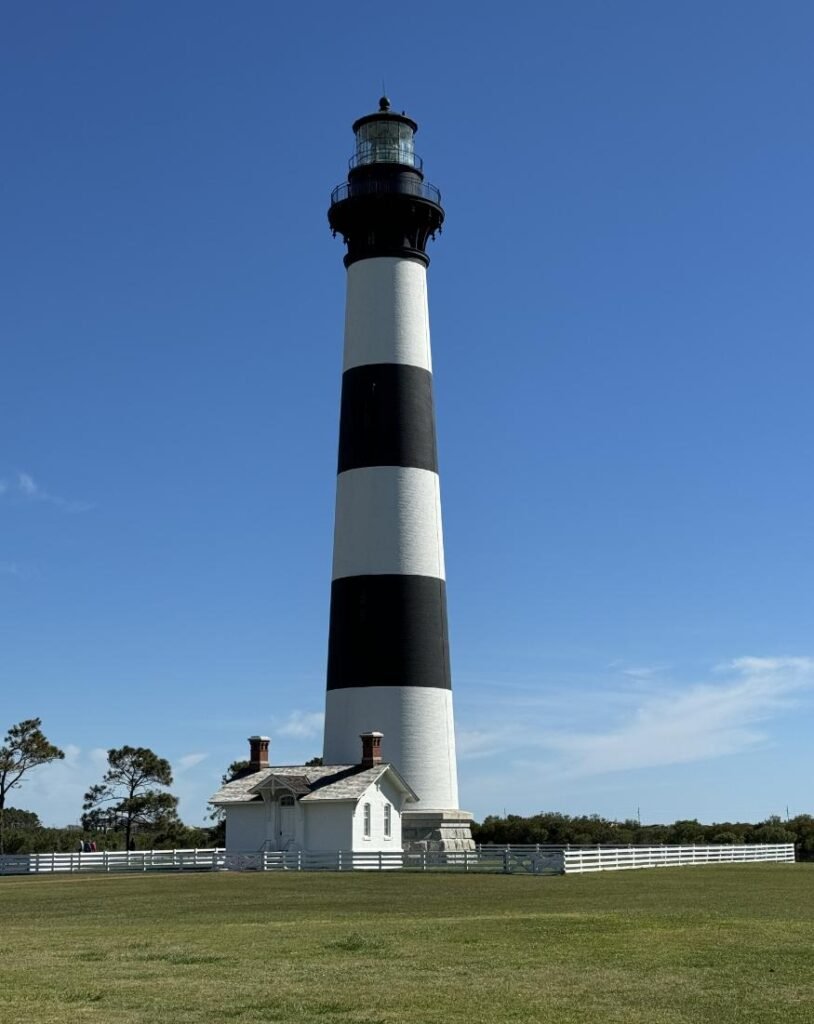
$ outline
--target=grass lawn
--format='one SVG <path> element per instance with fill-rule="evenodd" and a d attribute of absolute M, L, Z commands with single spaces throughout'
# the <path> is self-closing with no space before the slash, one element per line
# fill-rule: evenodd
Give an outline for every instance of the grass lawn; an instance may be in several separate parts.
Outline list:
<path fill-rule="evenodd" d="M 0 878 L 0 1020 L 5 1024 L 130 1024 L 255 1024 L 275 1022 L 345 1024 L 415 1024 L 531 1022 L 770 1024 L 814 1021 L 814 865 L 723 865 L 557 877 L 420 874 L 190 874 Z"/>

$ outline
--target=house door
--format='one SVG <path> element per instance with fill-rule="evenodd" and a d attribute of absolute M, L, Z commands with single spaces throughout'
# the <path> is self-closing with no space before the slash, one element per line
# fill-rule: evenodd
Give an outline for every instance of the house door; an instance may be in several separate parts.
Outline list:
<path fill-rule="evenodd" d="M 294 844 L 295 834 L 295 798 L 291 795 L 284 795 L 280 797 L 279 806 L 279 836 L 278 849 L 285 850 Z"/>

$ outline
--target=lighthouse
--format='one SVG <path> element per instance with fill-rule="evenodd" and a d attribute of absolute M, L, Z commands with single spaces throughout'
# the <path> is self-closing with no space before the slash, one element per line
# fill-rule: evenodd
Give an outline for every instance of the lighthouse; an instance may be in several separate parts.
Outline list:
<path fill-rule="evenodd" d="M 346 180 L 332 191 L 328 224 L 346 243 L 347 284 L 328 655 L 324 758 L 327 764 L 355 763 L 361 733 L 376 731 L 383 733 L 383 757 L 398 769 L 419 798 L 414 810 L 405 812 L 402 831 L 405 847 L 445 850 L 471 848 L 470 815 L 459 809 L 447 619 L 446 589 L 427 294 L 428 243 L 445 221 L 439 190 L 425 180 L 422 161 L 413 147 L 418 124 L 405 114 L 394 112 L 384 96 L 377 111 L 354 121 L 355 149 Z"/>

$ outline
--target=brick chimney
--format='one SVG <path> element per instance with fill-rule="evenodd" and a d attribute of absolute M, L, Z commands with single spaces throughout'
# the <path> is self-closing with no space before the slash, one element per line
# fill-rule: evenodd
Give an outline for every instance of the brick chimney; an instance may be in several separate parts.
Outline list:
<path fill-rule="evenodd" d="M 248 741 L 250 746 L 249 766 L 249 770 L 255 772 L 269 767 L 268 754 L 270 741 L 269 737 L 256 735 L 249 737 Z"/>
<path fill-rule="evenodd" d="M 384 733 L 373 731 L 360 734 L 362 742 L 362 758 L 361 765 L 365 768 L 370 768 L 382 763 L 381 741 Z"/>

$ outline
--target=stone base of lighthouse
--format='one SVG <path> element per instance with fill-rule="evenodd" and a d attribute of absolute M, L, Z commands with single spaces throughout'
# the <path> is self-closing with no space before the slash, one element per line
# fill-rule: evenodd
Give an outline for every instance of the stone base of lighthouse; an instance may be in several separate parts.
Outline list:
<path fill-rule="evenodd" d="M 459 852 L 472 851 L 476 848 L 471 833 L 471 825 L 473 817 L 469 812 L 453 809 L 448 810 L 420 809 L 402 811 L 402 841 L 404 851 L 408 853 L 425 852 Z"/>

